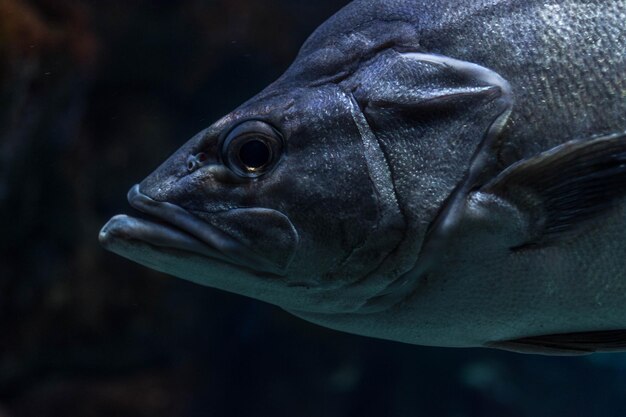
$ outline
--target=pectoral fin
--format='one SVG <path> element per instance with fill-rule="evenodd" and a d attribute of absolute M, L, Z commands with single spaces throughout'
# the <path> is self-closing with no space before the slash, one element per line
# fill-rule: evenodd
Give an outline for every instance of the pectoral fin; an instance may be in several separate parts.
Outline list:
<path fill-rule="evenodd" d="M 479 193 L 490 195 L 507 202 L 525 214 L 528 221 L 528 240 L 519 246 L 543 244 L 568 234 L 589 220 L 611 209 L 617 201 L 626 195 L 626 134 L 620 133 L 585 141 L 575 141 L 569 142 L 529 159 L 521 161 L 507 169 L 492 181 L 480 189 Z"/>

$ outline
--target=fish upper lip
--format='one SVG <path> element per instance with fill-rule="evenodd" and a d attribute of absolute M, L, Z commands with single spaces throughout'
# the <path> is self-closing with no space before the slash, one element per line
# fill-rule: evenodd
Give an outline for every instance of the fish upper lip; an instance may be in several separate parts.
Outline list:
<path fill-rule="evenodd" d="M 255 254 L 248 248 L 226 233 L 212 225 L 202 220 L 183 208 L 172 203 L 156 201 L 140 191 L 140 186 L 137 184 L 130 189 L 127 196 L 130 205 L 139 211 L 166 223 L 166 226 L 151 222 L 154 228 L 160 227 L 164 228 L 175 229 L 171 235 L 172 239 L 180 240 L 180 233 L 185 234 L 198 241 L 198 245 L 192 245 L 186 244 L 182 249 L 186 249 L 237 265 L 248 267 L 254 270 L 261 270 L 266 272 L 277 273 L 281 272 L 277 266 L 265 259 Z"/>

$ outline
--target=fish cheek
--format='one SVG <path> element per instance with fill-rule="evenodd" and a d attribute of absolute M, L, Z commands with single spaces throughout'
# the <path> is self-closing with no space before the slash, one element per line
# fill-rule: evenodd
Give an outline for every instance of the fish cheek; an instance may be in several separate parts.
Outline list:
<path fill-rule="evenodd" d="M 273 203 L 281 206 L 277 209 L 288 216 L 295 226 L 300 236 L 299 248 L 292 264 L 294 273 L 330 287 L 341 285 L 347 281 L 354 281 L 362 270 L 338 277 L 337 273 L 357 248 L 361 247 L 377 224 L 380 214 L 378 199 L 369 174 L 364 147 L 359 130 L 351 114 L 352 103 L 335 88 L 328 87 L 311 92 L 300 107 L 295 107 L 287 143 L 288 153 L 269 180 L 264 180 L 263 196 L 275 199 Z"/>

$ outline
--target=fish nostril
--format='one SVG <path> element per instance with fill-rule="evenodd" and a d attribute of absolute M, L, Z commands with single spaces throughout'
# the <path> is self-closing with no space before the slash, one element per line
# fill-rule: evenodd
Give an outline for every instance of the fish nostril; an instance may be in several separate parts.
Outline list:
<path fill-rule="evenodd" d="M 195 155 L 192 155 L 188 157 L 187 162 L 187 168 L 189 172 L 192 172 L 196 170 L 202 166 L 208 159 L 208 156 L 204 153 L 202 152 Z"/>

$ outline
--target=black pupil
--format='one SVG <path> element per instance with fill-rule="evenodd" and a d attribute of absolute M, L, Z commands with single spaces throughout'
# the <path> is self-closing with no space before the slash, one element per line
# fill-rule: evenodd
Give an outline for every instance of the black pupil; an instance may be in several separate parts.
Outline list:
<path fill-rule="evenodd" d="M 239 158 L 242 164 L 246 166 L 249 169 L 258 169 L 268 164 L 270 157 L 270 150 L 266 143 L 257 139 L 253 139 L 242 145 L 239 150 Z"/>

